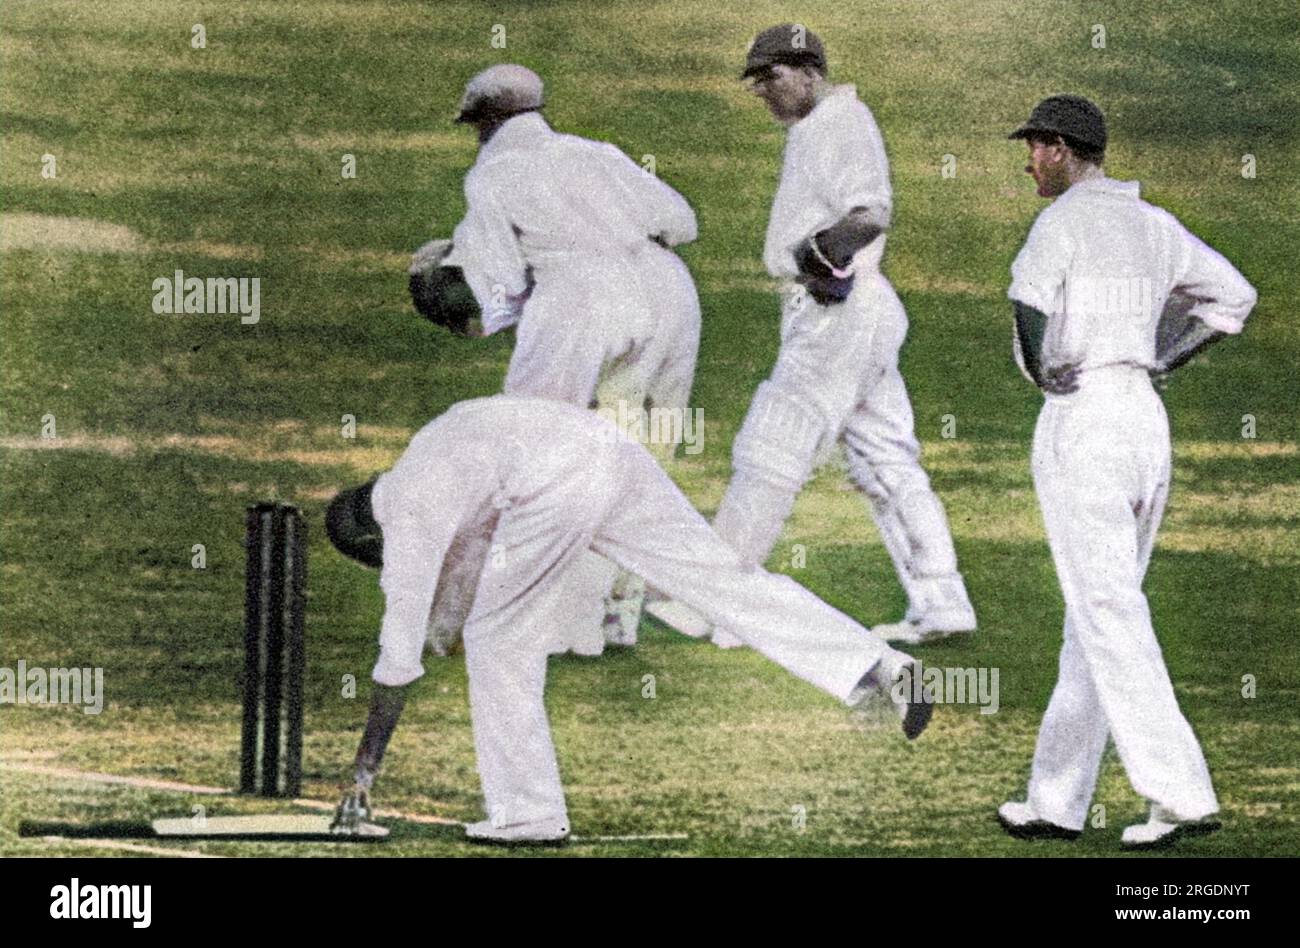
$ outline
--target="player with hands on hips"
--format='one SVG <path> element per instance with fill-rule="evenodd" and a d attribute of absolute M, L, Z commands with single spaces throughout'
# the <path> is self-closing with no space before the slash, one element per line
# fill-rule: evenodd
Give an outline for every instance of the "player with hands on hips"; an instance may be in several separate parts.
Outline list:
<path fill-rule="evenodd" d="M 1054 200 L 1038 217 L 1012 266 L 1013 352 L 1021 369 L 1045 394 L 1033 439 L 1032 470 L 1050 548 L 1065 601 L 1064 637 L 1057 682 L 1039 730 L 1026 801 L 1003 804 L 997 818 L 1011 836 L 1074 839 L 1082 832 L 1107 740 L 1113 740 L 1133 788 L 1151 803 L 1148 820 L 1124 829 L 1121 844 L 1130 849 L 1153 848 L 1218 829 L 1216 796 L 1200 745 L 1178 705 L 1154 630 L 1142 585 L 1170 489 L 1171 451 L 1167 416 L 1150 379 L 1176 369 L 1217 338 L 1239 333 L 1257 298 L 1254 289 L 1229 262 L 1186 230 L 1171 214 L 1140 199 L 1138 183 L 1112 180 L 1101 169 L 1108 139 L 1103 115 L 1095 104 L 1080 96 L 1060 95 L 1043 100 L 1011 138 L 1025 140 L 1038 195 Z"/>
<path fill-rule="evenodd" d="M 944 509 L 922 467 L 909 396 L 897 362 L 908 324 L 901 301 L 880 269 L 893 207 L 888 162 L 877 122 L 852 86 L 830 85 L 822 40 L 801 26 L 789 23 L 762 31 L 749 48 L 743 75 L 777 120 L 788 128 L 782 170 L 765 240 L 764 264 L 783 284 L 782 338 L 777 363 L 769 379 L 761 383 L 733 445 L 733 475 L 714 521 L 715 528 L 749 563 L 762 564 L 767 559 L 822 449 L 841 441 L 846 451 L 851 475 L 864 494 L 909 602 L 903 621 L 875 629 L 887 640 L 916 643 L 976 629 L 976 619 L 957 561 Z M 703 635 L 709 627 L 677 603 L 653 604 L 649 611 L 680 630 Z M 725 628 L 713 627 L 713 640 L 724 647 L 739 644 Z"/>

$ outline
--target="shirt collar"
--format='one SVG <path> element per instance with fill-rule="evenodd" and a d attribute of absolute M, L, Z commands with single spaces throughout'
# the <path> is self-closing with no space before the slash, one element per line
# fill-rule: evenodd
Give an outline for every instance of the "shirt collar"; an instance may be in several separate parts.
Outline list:
<path fill-rule="evenodd" d="M 1103 176 L 1078 182 L 1070 187 L 1063 196 L 1074 194 L 1098 193 L 1113 194 L 1138 199 L 1140 195 L 1140 183 L 1136 181 L 1122 181 Z"/>
<path fill-rule="evenodd" d="M 845 100 L 856 101 L 856 86 L 851 84 L 834 85 L 816 104 L 810 112 L 791 127 L 797 127 L 815 116 L 829 112 L 834 111 L 836 106 Z"/>
<path fill-rule="evenodd" d="M 535 111 L 518 114 L 506 120 L 486 143 L 479 148 L 479 160 L 490 158 L 500 152 L 526 147 L 532 139 L 555 133 L 541 114 Z"/>

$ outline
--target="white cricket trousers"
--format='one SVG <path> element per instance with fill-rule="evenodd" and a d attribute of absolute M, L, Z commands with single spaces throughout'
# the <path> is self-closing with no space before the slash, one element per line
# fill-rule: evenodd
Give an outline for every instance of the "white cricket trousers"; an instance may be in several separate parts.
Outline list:
<path fill-rule="evenodd" d="M 750 562 L 765 563 L 813 468 L 818 450 L 839 438 L 845 445 L 851 476 L 868 497 L 875 521 L 913 606 L 921 606 L 917 577 L 960 579 L 946 513 L 921 465 L 912 407 L 897 361 L 908 327 L 904 306 L 888 280 L 878 272 L 860 274 L 847 302 L 825 308 L 801 293 L 788 294 L 783 306 L 781 347 L 771 377 L 759 390 L 733 446 L 733 476 L 713 522 L 718 532 Z"/>
<path fill-rule="evenodd" d="M 1032 454 L 1033 476 L 1066 609 L 1058 679 L 1039 732 L 1027 799 L 1042 818 L 1071 829 L 1083 828 L 1108 736 L 1112 738 L 1135 791 L 1185 819 L 1196 819 L 1218 811 L 1205 759 L 1192 729 L 1180 711 L 1155 634 L 1142 585 L 1169 490 L 1171 465 L 1169 429 L 1164 407 L 1143 369 L 1116 365 L 1083 373 L 1079 392 L 1063 397 L 1048 396 L 1037 421 Z"/>
<path fill-rule="evenodd" d="M 594 406 L 603 417 L 617 424 L 621 418 L 642 425 L 642 438 L 649 432 L 647 410 L 652 407 L 685 415 L 693 382 L 700 334 L 700 306 L 691 273 L 677 254 L 647 239 L 636 252 L 612 258 L 590 254 L 553 254 L 541 267 L 536 290 L 526 306 L 503 391 L 510 394 L 559 400 L 585 408 Z M 577 654 L 598 655 L 606 645 L 602 626 L 608 597 L 635 596 L 645 588 L 639 579 L 595 555 L 584 556 L 587 593 L 574 595 L 587 603 L 584 619 L 575 624 L 567 643 Z M 677 445 L 647 443 L 662 465 L 671 463 Z"/>
<path fill-rule="evenodd" d="M 565 636 L 548 625 L 572 609 L 571 596 L 582 593 L 581 556 L 589 547 L 718 623 L 724 621 L 743 641 L 791 673 L 844 701 L 884 654 L 885 642 L 787 577 L 743 565 L 640 445 L 619 442 L 593 459 L 584 479 L 558 482 L 551 489 L 503 511 L 464 635 L 474 740 L 488 817 L 496 826 L 568 815 L 543 699 L 548 655 Z"/>

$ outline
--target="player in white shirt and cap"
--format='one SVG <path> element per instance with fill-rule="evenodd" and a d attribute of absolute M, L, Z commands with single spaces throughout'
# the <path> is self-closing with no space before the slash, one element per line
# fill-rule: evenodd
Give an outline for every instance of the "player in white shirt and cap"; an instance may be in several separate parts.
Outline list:
<path fill-rule="evenodd" d="M 1172 215 L 1139 199 L 1139 184 L 1108 179 L 1101 168 L 1106 145 L 1105 118 L 1093 103 L 1078 96 L 1053 96 L 1038 104 L 1027 123 L 1010 136 L 1026 140 L 1038 196 L 1055 199 L 1038 217 L 1012 268 L 1016 358 L 1025 374 L 1046 393 L 1033 440 L 1032 472 L 1067 612 L 1058 681 L 1041 725 L 1026 800 L 1002 805 L 997 817 L 1008 833 L 1021 838 L 1077 838 L 1083 827 L 1108 738 L 1113 740 L 1133 788 L 1151 803 L 1148 821 L 1124 829 L 1121 843 L 1131 849 L 1152 848 L 1217 829 L 1218 805 L 1201 747 L 1178 705 L 1157 640 L 1142 585 L 1170 486 L 1171 450 L 1167 416 L 1150 376 L 1171 372 L 1210 342 L 1240 331 L 1257 298 L 1253 288 L 1228 261 L 1187 231 Z"/>
<path fill-rule="evenodd" d="M 646 423 L 651 408 L 684 416 L 694 376 L 700 329 L 700 308 L 694 284 L 684 263 L 667 248 L 696 239 L 696 219 L 691 207 L 676 191 L 611 145 L 555 132 L 540 114 L 544 98 L 541 78 L 523 66 L 506 64 L 487 68 L 468 83 L 456 121 L 474 126 L 481 143 L 476 163 L 465 179 L 467 214 L 454 232 L 451 262 L 460 266 L 482 309 L 485 335 L 517 324 L 516 342 L 504 385 L 505 393 L 554 399 L 583 407 L 594 407 L 612 421 L 622 421 L 630 437 L 643 439 L 662 464 L 671 461 L 676 445 L 656 442 Z M 604 640 L 623 645 L 635 644 L 645 583 L 589 556 L 585 567 L 593 588 L 591 619 L 574 619 L 576 652 L 599 652 Z"/>
<path fill-rule="evenodd" d="M 581 555 L 591 548 L 715 621 L 724 619 L 741 639 L 800 678 L 850 705 L 879 698 L 898 711 L 907 738 L 917 737 L 934 710 L 928 699 L 914 700 L 910 677 L 920 670 L 914 661 L 788 578 L 748 565 L 714 533 L 642 445 L 626 441 L 611 423 L 584 409 L 545 400 L 499 395 L 458 404 L 420 430 L 392 469 L 371 485 L 343 492 L 331 505 L 327 521 L 331 539 L 345 553 L 381 570 L 380 581 L 386 600 L 370 715 L 356 758 L 355 783 L 341 802 L 336 825 L 344 833 L 368 817 L 370 790 L 403 705 L 407 685 L 424 674 L 423 651 L 445 654 L 454 637 L 463 637 L 476 753 L 488 818 L 467 828 L 469 839 L 493 843 L 556 843 L 569 833 L 566 806 L 543 700 L 548 655 L 568 648 L 566 629 Z M 473 559 L 465 550 L 478 550 L 471 601 L 445 602 L 443 592 L 449 571 L 464 570 Z M 430 639 L 434 627 L 453 634 Z"/>
<path fill-rule="evenodd" d="M 945 512 L 921 466 L 910 401 L 897 361 L 908 327 L 903 305 L 880 269 L 893 207 L 888 162 L 875 117 L 850 86 L 831 86 L 821 39 L 796 23 L 765 29 L 750 45 L 744 75 L 777 120 L 789 128 L 780 183 L 772 209 L 763 255 L 768 272 L 784 282 L 781 348 L 771 377 L 760 385 L 733 447 L 733 476 L 714 521 L 715 528 L 749 563 L 765 563 L 822 449 L 843 442 L 852 478 L 863 492 L 910 605 L 902 622 L 874 627 L 877 633 L 892 641 L 915 643 L 975 630 L 977 620 L 958 566 Z M 651 612 L 683 631 L 701 632 L 705 625 L 676 603 L 651 606 Z M 739 643 L 725 628 L 713 628 L 713 641 L 725 647 Z"/>

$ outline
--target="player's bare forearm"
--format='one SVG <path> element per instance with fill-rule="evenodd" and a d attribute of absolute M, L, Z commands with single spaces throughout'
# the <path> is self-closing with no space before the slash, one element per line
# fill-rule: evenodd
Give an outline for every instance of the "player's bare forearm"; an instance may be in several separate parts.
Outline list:
<path fill-rule="evenodd" d="M 366 727 L 355 760 L 355 782 L 367 789 L 371 787 L 380 767 L 386 748 L 403 710 L 408 686 L 388 686 L 375 683 Z"/>
<path fill-rule="evenodd" d="M 400 717 L 405 702 L 407 686 L 393 687 L 375 683 L 367 724 L 356 757 L 353 783 L 345 788 L 331 825 L 331 831 L 338 834 L 355 834 L 371 817 L 370 793 L 388 743 Z"/>

